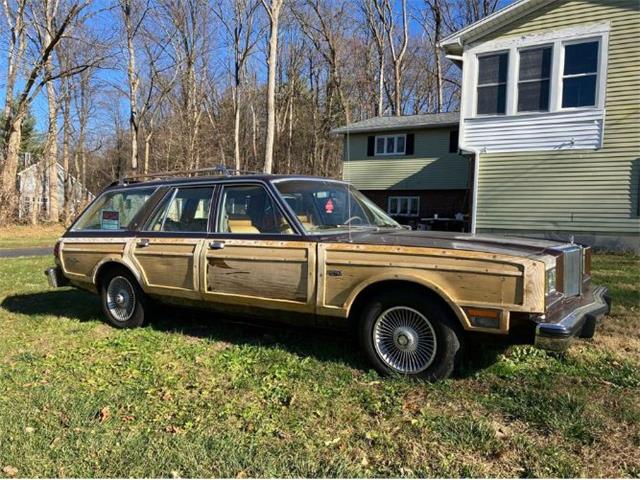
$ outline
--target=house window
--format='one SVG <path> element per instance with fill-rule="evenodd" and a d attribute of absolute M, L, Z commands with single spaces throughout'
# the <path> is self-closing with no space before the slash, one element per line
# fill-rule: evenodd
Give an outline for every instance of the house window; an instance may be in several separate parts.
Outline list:
<path fill-rule="evenodd" d="M 420 199 L 416 196 L 391 196 L 388 200 L 388 213 L 393 216 L 419 216 L 419 207 Z"/>
<path fill-rule="evenodd" d="M 376 141 L 375 144 L 376 146 L 375 155 L 404 155 L 406 150 L 406 135 L 390 135 L 388 136 L 375 136 Z"/>
<path fill-rule="evenodd" d="M 485 55 L 478 58 L 477 112 L 478 115 L 502 115 L 506 113 L 506 94 L 507 90 L 508 52 Z"/>
<path fill-rule="evenodd" d="M 549 111 L 549 107 L 551 80 L 551 71 L 552 47 L 547 46 L 539 48 L 532 48 L 520 51 L 519 60 L 518 93 L 518 112 L 544 112 Z"/>
<path fill-rule="evenodd" d="M 564 62 L 562 82 L 562 108 L 567 108 L 590 107 L 596 105 L 596 96 L 598 73 L 599 41 L 588 41 L 588 42 L 565 44 L 564 48 Z"/>

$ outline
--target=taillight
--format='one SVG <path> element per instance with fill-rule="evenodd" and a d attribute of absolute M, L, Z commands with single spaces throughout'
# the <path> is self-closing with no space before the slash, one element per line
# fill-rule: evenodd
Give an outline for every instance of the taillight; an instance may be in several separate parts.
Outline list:
<path fill-rule="evenodd" d="M 60 253 L 60 249 L 61 243 L 59 240 L 55 245 L 53 250 L 53 254 L 56 259 L 59 259 Z"/>

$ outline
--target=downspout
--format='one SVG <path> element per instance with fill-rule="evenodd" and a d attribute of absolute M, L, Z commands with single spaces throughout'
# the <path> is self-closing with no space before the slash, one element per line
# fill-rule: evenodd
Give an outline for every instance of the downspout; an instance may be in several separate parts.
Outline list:
<path fill-rule="evenodd" d="M 480 155 L 481 151 L 474 147 L 471 147 L 460 144 L 460 149 L 462 153 L 473 153 L 474 159 L 472 185 L 472 195 L 471 218 L 470 234 L 476 234 L 477 218 L 477 209 L 478 189 L 479 167 Z"/>

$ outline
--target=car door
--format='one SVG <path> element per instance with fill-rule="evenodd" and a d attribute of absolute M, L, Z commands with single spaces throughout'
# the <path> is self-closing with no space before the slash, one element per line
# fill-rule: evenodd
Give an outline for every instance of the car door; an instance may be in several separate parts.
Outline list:
<path fill-rule="evenodd" d="M 170 189 L 139 233 L 133 247 L 132 255 L 139 268 L 147 293 L 195 299 L 201 299 L 200 277 L 198 261 L 201 249 L 206 242 L 214 188 L 212 185 L 189 186 L 185 185 Z"/>
<path fill-rule="evenodd" d="M 297 232 L 284 213 L 276 197 L 265 184 L 257 183 L 230 183 L 221 186 L 218 193 L 216 219 L 212 234 L 203 249 L 202 258 L 202 276 L 203 294 L 206 299 L 217 303 L 256 308 L 274 309 L 305 313 L 315 312 L 315 242 L 310 242 Z"/>

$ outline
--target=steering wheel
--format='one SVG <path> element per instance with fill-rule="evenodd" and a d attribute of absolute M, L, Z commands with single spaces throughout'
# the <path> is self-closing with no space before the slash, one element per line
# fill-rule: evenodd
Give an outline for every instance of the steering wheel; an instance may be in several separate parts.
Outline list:
<path fill-rule="evenodd" d="M 353 222 L 358 221 L 360 225 L 364 223 L 362 218 L 359 216 L 356 215 L 351 217 L 344 222 L 345 225 L 349 225 Z"/>

